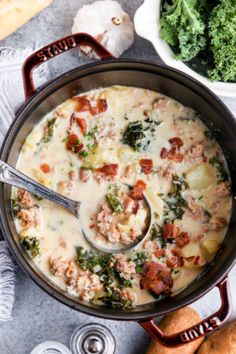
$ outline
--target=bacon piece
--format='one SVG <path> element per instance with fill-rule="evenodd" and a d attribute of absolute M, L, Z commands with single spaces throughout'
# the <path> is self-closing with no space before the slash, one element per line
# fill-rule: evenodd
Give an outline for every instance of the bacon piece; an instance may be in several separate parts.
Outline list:
<path fill-rule="evenodd" d="M 181 260 L 180 259 L 178 256 L 174 256 L 172 257 L 167 259 L 166 262 L 167 266 L 171 268 L 176 268 L 180 266 L 180 262 L 181 264 L 183 263 L 179 261 Z"/>
<path fill-rule="evenodd" d="M 123 204 L 124 206 L 124 211 L 130 213 L 128 212 L 133 212 L 133 210 L 135 206 L 135 201 L 125 193 L 122 193 Z"/>
<path fill-rule="evenodd" d="M 132 199 L 137 200 L 142 200 L 143 198 L 143 193 L 146 188 L 146 183 L 144 181 L 140 180 L 138 180 L 131 191 L 130 194 L 129 194 Z"/>
<path fill-rule="evenodd" d="M 48 164 L 44 163 L 45 164 L 41 164 L 40 167 L 41 171 L 44 173 L 50 173 L 51 172 L 51 168 Z"/>
<path fill-rule="evenodd" d="M 72 129 L 72 124 L 73 126 L 74 121 L 76 118 L 74 113 L 72 113 L 70 117 L 69 131 L 70 130 Z"/>
<path fill-rule="evenodd" d="M 198 256 L 194 256 L 193 263 L 198 266 L 202 267 L 202 266 L 206 265 L 206 259 L 205 261 L 202 257 Z"/>
<path fill-rule="evenodd" d="M 182 248 L 187 245 L 190 241 L 188 233 L 185 232 L 181 232 L 181 233 L 177 235 L 175 239 L 176 239 L 176 244 L 181 248 Z"/>
<path fill-rule="evenodd" d="M 171 251 L 171 253 L 175 255 L 176 256 L 180 257 L 181 255 L 181 250 L 178 248 L 173 248 Z"/>
<path fill-rule="evenodd" d="M 100 99 L 97 101 L 97 105 L 94 107 L 90 107 L 90 112 L 93 116 L 95 115 L 106 111 L 108 107 L 107 102 L 105 99 Z"/>
<path fill-rule="evenodd" d="M 179 228 L 174 225 L 175 224 L 170 223 L 163 225 L 162 237 L 165 239 L 175 239 L 178 234 L 179 230 Z"/>
<path fill-rule="evenodd" d="M 168 153 L 168 159 L 172 161 L 174 161 L 180 163 L 182 162 L 184 157 L 182 153 L 180 153 L 177 149 L 173 147 Z"/>
<path fill-rule="evenodd" d="M 76 121 L 79 126 L 82 133 L 83 134 L 85 134 L 87 130 L 87 124 L 85 119 L 81 118 L 77 118 Z"/>
<path fill-rule="evenodd" d="M 91 106 L 90 101 L 85 97 L 87 96 L 81 96 L 79 97 L 73 97 L 72 100 L 76 102 L 76 106 L 75 109 L 77 112 L 83 112 L 90 111 Z"/>
<path fill-rule="evenodd" d="M 142 169 L 142 172 L 147 175 L 151 173 L 153 169 L 153 163 L 152 159 L 141 159 L 139 162 L 140 165 Z"/>
<path fill-rule="evenodd" d="M 181 138 L 175 137 L 170 139 L 169 138 L 169 142 L 172 146 L 173 147 L 178 149 L 184 145 L 184 144 Z"/>
<path fill-rule="evenodd" d="M 101 113 L 106 111 L 108 107 L 106 99 L 100 99 L 97 101 L 97 105 L 98 113 Z"/>
<path fill-rule="evenodd" d="M 89 110 L 92 115 L 95 116 L 98 112 L 97 107 L 90 107 L 90 110 Z"/>
<path fill-rule="evenodd" d="M 112 176 L 112 177 L 116 176 L 118 172 L 119 166 L 118 164 L 109 164 L 105 165 L 99 168 L 96 168 L 95 171 L 98 172 L 102 173 L 107 176 Z"/>
<path fill-rule="evenodd" d="M 140 283 L 141 289 L 151 290 L 152 291 L 156 294 L 158 295 L 162 293 L 169 294 L 170 294 L 172 286 L 173 286 L 173 279 L 172 279 L 170 271 L 165 266 L 161 264 L 156 262 L 150 261 L 151 262 L 146 262 L 143 267 L 143 274 Z"/>
<path fill-rule="evenodd" d="M 161 159 L 164 159 L 168 157 L 168 150 L 166 148 L 162 148 L 160 154 Z"/>
<path fill-rule="evenodd" d="M 66 149 L 72 151 L 72 152 L 77 153 L 83 149 L 83 144 L 81 143 L 80 142 L 78 137 L 77 134 L 71 133 L 68 137 L 66 143 Z"/>
<path fill-rule="evenodd" d="M 166 148 L 162 148 L 160 153 L 160 157 L 163 159 L 167 159 L 166 158 L 169 160 L 181 163 L 183 161 L 183 157 L 184 157 L 182 153 L 180 153 L 177 149 L 173 147 L 172 149 L 168 151 Z"/>
<path fill-rule="evenodd" d="M 166 159 L 180 163 L 182 162 L 184 157 L 182 153 L 179 152 L 180 147 L 182 147 L 184 143 L 183 143 L 182 139 L 178 138 L 179 137 L 176 137 L 169 139 L 169 143 L 173 146 L 172 147 L 169 151 L 165 148 L 162 148 L 160 153 L 160 157 L 163 159 Z"/>
<path fill-rule="evenodd" d="M 155 251 L 154 254 L 156 257 L 162 257 L 166 255 L 166 250 L 164 249 L 159 249 Z"/>
<path fill-rule="evenodd" d="M 139 204 L 138 200 L 134 200 L 134 206 L 132 210 L 133 214 L 135 214 L 136 215 L 139 209 Z"/>

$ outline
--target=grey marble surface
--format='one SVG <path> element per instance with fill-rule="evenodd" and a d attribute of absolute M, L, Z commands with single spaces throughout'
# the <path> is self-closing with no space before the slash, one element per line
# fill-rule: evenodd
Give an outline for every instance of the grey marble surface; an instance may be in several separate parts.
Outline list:
<path fill-rule="evenodd" d="M 63 305 L 50 297 L 34 284 L 31 279 L 18 268 L 16 273 L 17 277 L 16 286 L 16 298 L 13 311 L 13 320 L 4 324 L 0 324 L 0 354 L 28 354 L 33 347 L 39 343 L 46 340 L 56 340 L 68 345 L 72 332 L 78 325 L 90 322 L 101 322 L 110 328 L 115 336 L 117 343 L 117 349 L 116 354 L 144 354 L 149 340 L 148 336 L 136 323 L 131 323 L 108 321 L 102 320 L 79 313 Z M 70 33 L 73 18 L 76 12 L 83 4 L 92 3 L 94 0 L 70 0 L 66 1 L 60 0 L 54 0 L 53 4 L 29 22 L 23 27 L 5 40 L 0 42 L 0 47 L 4 46 L 17 48 L 32 47 L 46 44 L 53 40 L 60 38 Z M 76 51 L 69 52 L 49 63 L 51 77 L 55 77 L 61 73 L 85 63 L 88 60 L 82 59 L 78 59 Z M 160 63 L 160 59 L 157 56 L 151 44 L 136 36 L 134 45 L 124 55 L 124 57 L 144 59 L 156 63 Z M 135 11 L 142 2 L 142 0 L 119 1 L 125 10 L 133 17 Z M 224 102 L 236 113 L 236 104 L 235 99 L 224 98 Z M 204 314 L 208 313 L 211 308 L 212 302 L 207 307 L 207 299 L 205 299 Z"/>

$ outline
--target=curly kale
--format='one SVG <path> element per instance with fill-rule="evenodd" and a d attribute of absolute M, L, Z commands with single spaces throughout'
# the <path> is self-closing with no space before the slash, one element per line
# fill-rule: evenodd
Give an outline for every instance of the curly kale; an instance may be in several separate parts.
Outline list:
<path fill-rule="evenodd" d="M 209 35 L 211 42 L 211 50 L 213 54 L 214 60 L 214 67 L 208 71 L 209 77 L 214 81 L 230 81 L 236 79 L 236 0 L 224 0 L 217 6 L 212 11 L 209 23 Z"/>
<path fill-rule="evenodd" d="M 205 25 L 198 10 L 198 0 L 173 0 L 171 5 L 165 2 L 160 23 L 161 23 L 161 37 L 169 44 L 177 49 L 177 53 L 176 56 L 178 60 L 188 61 L 195 57 L 199 52 L 205 48 L 206 44 L 206 39 L 204 35 L 205 29 Z"/>
<path fill-rule="evenodd" d="M 195 58 L 207 64 L 206 73 L 212 81 L 236 81 L 236 0 L 166 0 L 163 5 L 160 23 L 161 25 L 161 37 L 171 46 L 176 53 L 176 59 L 188 62 L 191 66 L 191 60 Z"/>

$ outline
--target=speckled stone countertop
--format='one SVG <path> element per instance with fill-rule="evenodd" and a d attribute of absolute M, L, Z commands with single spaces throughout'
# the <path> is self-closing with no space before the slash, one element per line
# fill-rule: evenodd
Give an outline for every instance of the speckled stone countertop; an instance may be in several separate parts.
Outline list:
<path fill-rule="evenodd" d="M 139 325 L 132 323 L 118 322 L 99 319 L 79 313 L 69 308 L 50 297 L 43 291 L 25 274 L 18 268 L 16 274 L 17 278 L 16 285 L 16 297 L 13 312 L 13 320 L 0 325 L 0 354 L 28 354 L 34 346 L 43 341 L 50 340 L 60 341 L 69 347 L 70 337 L 74 329 L 79 325 L 91 322 L 100 322 L 109 327 L 115 336 L 117 344 L 116 354 L 144 354 L 150 338 Z M 92 3 L 94 0 L 54 0 L 53 4 L 42 12 L 23 27 L 5 40 L 0 42 L 0 47 L 4 46 L 16 48 L 35 47 L 45 45 L 51 41 L 70 34 L 73 18 L 77 10 L 84 4 Z M 49 63 L 51 77 L 55 77 L 66 71 L 86 63 L 86 59 L 78 59 L 76 50 L 67 53 Z M 124 57 L 147 60 L 156 63 L 161 62 L 151 44 L 136 36 L 134 45 L 125 53 Z M 193 306 L 198 309 L 204 317 L 216 309 L 219 304 L 215 289 Z M 120 0 L 119 2 L 132 18 L 136 10 L 141 4 L 143 0 Z M 232 270 L 230 277 L 234 304 L 236 310 L 236 270 Z M 222 98 L 228 106 L 236 116 L 236 99 L 230 98 Z M 232 317 L 236 317 L 235 311 Z"/>

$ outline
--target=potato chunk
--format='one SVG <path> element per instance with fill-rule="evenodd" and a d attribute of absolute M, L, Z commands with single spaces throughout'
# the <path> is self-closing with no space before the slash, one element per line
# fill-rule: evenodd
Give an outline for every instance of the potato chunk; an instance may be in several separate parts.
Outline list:
<path fill-rule="evenodd" d="M 187 172 L 186 176 L 186 180 L 188 184 L 190 189 L 194 189 L 199 190 L 209 187 L 214 181 L 214 176 L 212 168 L 208 165 L 204 164 L 198 164 L 194 166 Z"/>
<path fill-rule="evenodd" d="M 220 243 L 216 240 L 211 239 L 207 239 L 202 241 L 201 246 L 209 255 L 214 255 L 218 250 L 220 246 Z"/>

